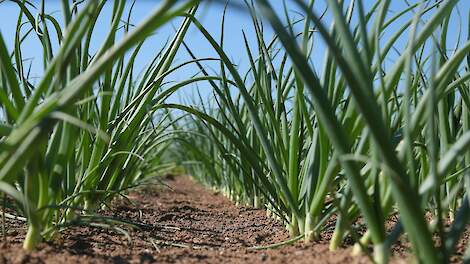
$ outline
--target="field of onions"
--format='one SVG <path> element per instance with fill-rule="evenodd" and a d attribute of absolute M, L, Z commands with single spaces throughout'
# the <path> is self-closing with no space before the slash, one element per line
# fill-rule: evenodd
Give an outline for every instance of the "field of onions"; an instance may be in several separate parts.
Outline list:
<path fill-rule="evenodd" d="M 0 32 L 0 187 L 3 235 L 5 240 L 6 218 L 23 219 L 27 227 L 22 248 L 32 252 L 44 241 L 50 241 L 73 225 L 98 225 L 125 232 L 116 225 L 116 219 L 100 215 L 114 200 L 122 198 L 140 186 L 161 180 L 166 173 L 188 174 L 209 189 L 222 193 L 237 205 L 261 210 L 288 230 L 290 239 L 280 244 L 304 243 L 312 246 L 328 237 L 329 250 L 334 251 L 347 246 L 354 256 L 365 255 L 374 263 L 392 263 L 397 246 L 406 247 L 407 260 L 422 263 L 470 262 L 470 249 L 466 250 L 470 215 L 469 191 L 470 185 L 470 10 L 466 0 L 404 1 L 406 7 L 397 11 L 394 4 L 400 0 L 249 0 L 245 1 L 171 0 L 155 1 L 155 7 L 140 24 L 131 24 L 132 9 L 139 1 L 77 1 L 61 0 L 62 11 L 50 14 L 44 10 L 49 1 L 9 0 L 20 10 L 13 44 L 7 42 Z M 251 29 L 240 33 L 239 44 L 245 53 L 227 54 L 225 36 L 234 32 L 225 25 L 225 17 L 234 10 L 244 13 L 251 22 Z M 143 69 L 135 61 L 146 41 L 157 31 L 170 25 L 174 27 L 172 38 L 153 50 Z M 40 79 L 32 82 L 23 52 L 23 41 L 34 37 L 44 70 Z M 209 5 L 220 5 L 224 12 L 218 15 L 218 35 L 210 31 L 199 20 Z M 205 41 L 204 49 L 212 51 L 215 56 L 202 57 L 188 39 L 190 30 Z M 112 11 L 107 32 L 94 31 L 107 2 Z M 179 94 L 191 91 L 189 99 L 174 100 Z M 185 67 L 196 69 L 198 74 L 186 75 Z M 102 42 L 95 44 L 93 34 L 102 34 Z M 245 68 L 236 63 L 241 57 L 248 62 Z"/>

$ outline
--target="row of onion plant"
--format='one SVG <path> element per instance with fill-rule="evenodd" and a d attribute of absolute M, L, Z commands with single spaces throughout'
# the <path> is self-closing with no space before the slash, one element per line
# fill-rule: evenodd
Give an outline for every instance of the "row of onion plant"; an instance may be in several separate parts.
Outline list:
<path fill-rule="evenodd" d="M 24 249 L 33 249 L 42 238 L 49 238 L 58 230 L 78 221 L 82 224 L 97 221 L 95 215 L 97 209 L 108 202 L 117 194 L 158 173 L 162 168 L 161 159 L 170 137 L 166 132 L 172 121 L 169 114 L 163 111 L 157 113 L 150 107 L 161 102 L 165 96 L 159 96 L 163 89 L 168 88 L 168 76 L 186 64 L 173 66 L 173 61 L 191 22 L 189 18 L 183 19 L 180 27 L 176 29 L 173 38 L 152 51 L 155 55 L 141 73 L 137 72 L 136 59 L 146 41 L 155 31 L 174 19 L 188 12 L 195 14 L 197 1 L 162 1 L 153 12 L 136 27 L 130 23 L 134 3 L 122 0 L 112 1 L 111 21 L 102 44 L 94 42 L 97 21 L 102 15 L 108 1 L 62 1 L 62 19 L 45 12 L 46 1 L 40 1 L 38 8 L 28 1 L 14 0 L 19 9 L 16 31 L 12 50 L 8 50 L 4 38 L 0 34 L 0 102 L 2 113 L 0 143 L 0 191 L 14 199 L 18 213 L 27 219 L 28 229 L 24 243 Z M 26 39 L 34 39 L 44 67 L 43 75 L 37 84 L 30 78 L 27 64 L 21 53 Z"/>
<path fill-rule="evenodd" d="M 245 74 L 233 64 L 224 50 L 224 21 L 222 17 L 221 38 L 216 41 L 194 16 L 188 16 L 222 60 L 216 77 L 211 77 L 203 63 L 198 63 L 202 77 L 213 91 L 208 101 L 204 96 L 195 97 L 195 105 L 161 104 L 155 108 L 177 109 L 191 114 L 180 121 L 181 129 L 189 131 L 179 137 L 178 146 L 188 150 L 180 154 L 180 159 L 186 161 L 195 177 L 224 191 L 232 199 L 258 207 L 263 206 L 285 222 L 294 237 L 309 241 L 319 238 L 319 234 L 330 226 L 328 219 L 334 219 L 336 224 L 330 244 L 332 250 L 336 249 L 348 234 L 357 241 L 357 248 L 367 253 L 368 244 L 373 246 L 372 259 L 378 263 L 387 263 L 393 245 L 403 233 L 410 242 L 417 260 L 423 263 L 447 263 L 456 252 L 456 245 L 464 231 L 470 215 L 467 195 L 470 140 L 469 121 L 469 41 L 464 41 L 460 35 L 455 42 L 451 35 L 460 29 L 454 24 L 452 15 L 458 14 L 458 0 L 430 1 L 410 4 L 404 9 L 392 14 L 389 0 L 376 1 L 366 9 L 365 1 L 326 1 L 326 9 L 321 13 L 317 1 L 291 1 L 302 18 L 298 20 L 292 19 L 287 11 L 281 15 L 268 0 L 246 1 L 246 9 L 253 21 L 255 36 L 242 36 L 250 69 Z M 271 41 L 266 41 L 263 21 L 267 21 L 276 34 Z M 324 61 L 322 65 L 312 60 L 314 52 L 322 52 Z M 361 234 L 354 224 L 360 220 L 366 224 L 367 232 Z M 399 219 L 392 222 L 392 228 L 385 228 L 393 215 Z M 191 57 L 197 58 L 190 46 L 186 48 Z M 320 48 L 319 41 L 327 48 Z"/>

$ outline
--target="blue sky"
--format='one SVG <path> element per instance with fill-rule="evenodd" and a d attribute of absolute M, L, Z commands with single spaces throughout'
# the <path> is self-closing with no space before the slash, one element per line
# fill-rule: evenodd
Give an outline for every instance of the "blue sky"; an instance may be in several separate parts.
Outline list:
<path fill-rule="evenodd" d="M 226 23 L 226 42 L 225 47 L 232 54 L 236 54 L 242 51 L 241 42 L 241 29 L 245 30 L 248 35 L 252 35 L 253 31 L 251 25 L 249 16 L 243 12 L 234 8 L 228 12 Z M 0 31 L 11 51 L 12 50 L 14 41 L 17 18 L 19 9 L 16 4 L 7 1 L 0 4 Z M 156 54 L 162 45 L 174 33 L 173 26 L 177 27 L 180 20 L 176 19 L 172 24 L 159 30 L 155 36 L 151 37 L 142 50 L 137 62 L 142 65 L 147 64 L 152 56 Z M 201 7 L 198 11 L 198 17 L 212 34 L 218 37 L 220 30 L 220 21 L 223 10 L 223 5 L 217 4 Z M 103 11 L 97 23 L 93 38 L 91 50 L 96 50 L 100 46 L 110 24 L 113 0 L 108 2 L 105 6 Z M 30 37 L 24 44 L 22 51 L 24 58 L 33 58 L 33 72 L 37 75 L 42 74 L 41 50 L 37 48 L 39 43 L 37 37 Z M 207 42 L 203 40 L 201 35 L 193 28 L 186 37 L 187 44 L 192 47 L 197 55 L 202 57 L 216 54 L 208 47 Z M 141 0 L 137 0 L 134 7 L 131 20 L 132 24 L 136 25 L 146 17 L 151 11 L 157 7 L 159 1 Z M 46 11 L 62 22 L 61 4 L 60 1 L 50 0 L 46 0 Z M 31 1 L 39 6 L 40 1 Z M 128 1 L 128 9 L 132 1 Z M 237 63 L 237 57 L 233 60 Z M 179 61 L 183 56 L 182 54 Z"/>
<path fill-rule="evenodd" d="M 228 10 L 226 19 L 225 46 L 226 51 L 236 64 L 245 67 L 248 62 L 243 43 L 242 30 L 247 34 L 251 43 L 254 43 L 254 32 L 250 18 L 245 12 L 233 8 Z M 15 33 L 16 22 L 19 9 L 15 4 L 7 0 L 0 4 L 0 31 L 11 51 Z M 163 28 L 145 44 L 137 60 L 137 65 L 144 67 L 156 53 L 167 38 L 171 36 L 174 31 L 172 25 Z M 209 31 L 218 38 L 220 31 L 220 22 L 222 14 L 223 6 L 219 4 L 213 4 L 201 7 L 198 11 L 198 16 Z M 42 73 L 41 51 L 38 47 L 38 39 L 32 36 L 24 44 L 22 51 L 24 59 L 32 59 L 32 75 L 39 78 Z M 199 57 L 215 56 L 214 52 L 200 34 L 193 27 L 186 37 L 186 42 Z M 102 15 L 98 21 L 92 42 L 97 46 L 92 46 L 92 50 L 99 48 L 110 22 L 110 17 L 113 0 L 109 2 L 105 7 Z M 157 0 L 137 0 L 133 10 L 132 23 L 137 24 L 159 5 Z M 461 21 L 463 29 L 462 42 L 467 36 L 467 22 L 470 5 L 470 0 L 461 0 L 459 6 L 463 19 L 454 13 L 452 24 L 457 25 Z M 46 12 L 61 20 L 61 6 L 60 1 L 46 0 Z M 324 46 L 319 41 L 312 60 L 316 68 L 320 66 L 324 52 Z M 184 69 L 172 78 L 183 79 L 195 73 L 197 69 L 193 67 Z M 405 0 L 392 0 L 391 13 L 396 12 L 403 9 L 406 5 Z M 456 41 L 458 34 L 456 26 L 452 26 L 450 34 L 454 38 L 450 40 L 451 44 Z M 271 0 L 272 5 L 282 12 L 282 0 Z M 316 11 L 320 14 L 325 5 L 323 0 L 317 0 Z M 293 18 L 299 15 L 295 13 L 295 6 L 288 3 L 288 8 Z M 266 22 L 265 31 L 267 41 L 271 38 L 272 32 Z M 181 63 L 187 56 L 183 50 L 177 58 Z M 363 1 L 366 5 L 370 6 L 376 1 Z M 39 6 L 40 1 L 35 0 L 31 1 Z M 179 21 L 175 20 L 173 24 L 177 27 Z M 394 27 L 396 28 L 400 26 L 399 20 Z M 408 2 L 416 3 L 416 0 L 408 0 Z M 390 32 L 394 32 L 392 27 Z"/>

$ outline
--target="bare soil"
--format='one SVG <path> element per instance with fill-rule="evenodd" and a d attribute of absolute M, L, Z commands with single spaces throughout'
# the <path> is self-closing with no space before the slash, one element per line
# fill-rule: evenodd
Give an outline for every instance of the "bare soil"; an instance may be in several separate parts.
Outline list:
<path fill-rule="evenodd" d="M 218 192 L 209 191 L 188 177 L 175 177 L 167 180 L 168 187 L 150 188 L 142 188 L 129 194 L 130 202 L 125 199 L 116 199 L 112 205 L 112 209 L 101 213 L 140 224 L 141 228 L 137 229 L 126 226 L 119 226 L 128 231 L 131 241 L 122 234 L 113 229 L 96 227 L 73 227 L 65 230 L 53 241 L 41 243 L 35 252 L 26 252 L 20 247 L 25 233 L 25 224 L 16 220 L 7 220 L 7 241 L 0 244 L 0 263 L 166 263 L 371 263 L 366 256 L 351 257 L 350 248 L 342 248 L 334 252 L 329 252 L 327 239 L 310 244 L 298 243 L 274 249 L 260 250 L 251 249 L 254 246 L 269 245 L 289 239 L 289 235 L 281 224 L 266 216 L 265 211 L 243 207 L 238 207 Z M 406 263 L 395 258 L 394 263 Z M 324 234 L 325 238 L 330 234 Z"/>

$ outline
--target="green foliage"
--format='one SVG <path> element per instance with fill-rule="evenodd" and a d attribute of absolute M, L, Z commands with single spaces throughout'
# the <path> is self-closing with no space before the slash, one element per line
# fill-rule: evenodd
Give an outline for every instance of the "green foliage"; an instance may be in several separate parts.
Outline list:
<path fill-rule="evenodd" d="M 259 0 L 245 3 L 252 18 L 256 36 L 243 35 L 250 68 L 244 75 L 230 60 L 223 48 L 223 37 L 217 42 L 194 17 L 193 22 L 221 58 L 219 82 L 209 81 L 213 91 L 213 100 L 194 99 L 196 107 L 170 104 L 158 106 L 182 110 L 192 115 L 181 121 L 179 126 L 191 132 L 181 135 L 179 147 L 188 149 L 181 154 L 180 160 L 191 160 L 191 172 L 204 183 L 216 186 L 236 201 L 255 206 L 265 206 L 268 211 L 283 219 L 293 236 L 302 235 L 308 241 L 316 239 L 327 226 L 326 221 L 335 215 L 336 227 L 329 247 L 334 251 L 348 234 L 354 237 L 358 234 L 353 225 L 360 217 L 366 222 L 368 230 L 358 242 L 362 247 L 372 243 L 374 250 L 372 258 L 378 263 L 387 263 L 391 246 L 404 229 L 418 260 L 424 263 L 448 262 L 468 220 L 468 203 L 466 195 L 470 143 L 468 125 L 468 58 L 470 42 L 459 44 L 451 51 L 447 48 L 450 16 L 455 12 L 458 1 L 424 2 L 415 4 L 390 17 L 390 0 L 377 1 L 369 10 L 365 10 L 364 1 L 326 1 L 332 25 L 328 28 L 324 18 L 315 12 L 315 1 L 293 1 L 303 17 L 295 22 L 286 11 L 282 20 L 270 1 Z M 327 47 L 320 73 L 317 61 L 312 64 L 312 54 L 317 51 L 317 41 L 320 37 Z M 276 34 L 272 41 L 266 43 L 261 16 L 268 20 Z M 398 215 L 400 219 L 391 232 L 384 227 L 391 215 Z M 391 51 L 400 49 L 403 39 L 407 43 L 396 60 Z M 433 235 L 445 242 L 440 245 L 434 244 Z M 395 25 L 399 19 L 407 21 L 403 27 Z M 256 47 L 250 45 L 249 37 L 255 38 Z M 199 64 L 202 74 L 208 77 L 203 65 Z M 444 226 L 447 220 L 451 221 L 450 229 Z"/>
<path fill-rule="evenodd" d="M 334 218 L 336 224 L 329 248 L 334 251 L 348 235 L 357 241 L 356 250 L 373 246 L 372 259 L 378 263 L 387 263 L 392 246 L 403 232 L 411 243 L 416 258 L 423 263 L 449 262 L 470 218 L 468 195 L 470 158 L 470 101 L 469 94 L 470 40 L 448 49 L 451 16 L 456 12 L 458 0 L 416 3 L 391 16 L 389 0 L 376 1 L 367 11 L 362 0 L 326 1 L 328 9 L 319 16 L 316 1 L 292 0 L 303 18 L 294 21 L 287 10 L 280 16 L 267 0 L 245 1 L 246 9 L 252 19 L 255 36 L 242 34 L 249 70 L 243 73 L 229 58 L 224 48 L 225 11 L 221 21 L 221 37 L 217 41 L 195 17 L 197 1 L 166 1 L 140 25 L 130 31 L 128 19 L 124 25 L 122 39 L 118 37 L 126 0 L 115 0 L 110 30 L 96 54 L 89 54 L 94 26 L 104 5 L 104 0 L 69 6 L 68 1 L 63 1 L 63 14 L 66 28 L 62 28 L 55 18 L 42 12 L 35 18 L 24 1 L 15 1 L 21 10 L 13 52 L 8 51 L 0 34 L 0 104 L 4 113 L 0 131 L 0 191 L 16 200 L 30 227 L 24 246 L 32 250 L 41 237 L 49 238 L 54 231 L 76 219 L 95 219 L 90 214 L 124 190 L 170 166 L 164 163 L 164 157 L 171 157 L 202 182 L 219 189 L 238 203 L 266 209 L 268 214 L 284 222 L 296 241 L 301 236 L 307 241 L 317 240 L 328 227 L 328 221 Z M 135 60 L 148 36 L 175 16 L 182 16 L 183 21 L 168 45 L 160 50 L 138 78 L 133 76 Z M 29 82 L 21 53 L 23 18 L 33 28 L 25 34 L 36 34 L 43 51 L 45 74 L 37 86 Z M 198 58 L 191 46 L 183 42 L 190 24 L 201 33 L 219 58 Z M 173 104 L 166 101 L 173 93 L 192 84 L 207 85 L 213 90 L 208 101 L 199 91 L 191 104 Z M 166 82 L 170 74 L 189 64 L 198 66 L 199 74 L 177 83 Z M 173 62 L 179 48 L 184 48 L 192 59 L 174 67 Z M 267 21 L 276 33 L 271 41 L 266 41 L 264 28 Z M 365 220 L 367 231 L 359 237 L 355 222 Z M 210 74 L 205 62 L 218 63 L 218 74 Z M 324 64 L 312 62 L 315 52 L 324 52 Z M 51 38 L 56 35 L 60 43 L 58 51 L 52 49 Z M 400 217 L 398 222 L 389 222 L 394 215 Z M 320 39 L 327 48 L 318 48 Z M 394 225 L 390 231 L 386 229 L 387 223 Z"/>
<path fill-rule="evenodd" d="M 35 18 L 30 10 L 35 7 L 24 1 L 14 1 L 21 10 L 18 19 L 16 40 L 11 54 L 0 35 L 0 59 L 1 77 L 0 102 L 4 112 L 1 129 L 0 166 L 0 189 L 18 202 L 20 210 L 27 217 L 29 228 L 24 244 L 25 249 L 33 249 L 42 237 L 49 238 L 56 230 L 77 218 L 90 214 L 117 194 L 133 186 L 144 178 L 151 177 L 160 171 L 162 155 L 168 145 L 168 136 L 163 133 L 171 124 L 169 116 L 164 113 L 156 114 L 151 107 L 160 102 L 153 100 L 163 88 L 165 78 L 174 70 L 171 65 L 190 23 L 189 19 L 184 19 L 171 41 L 157 53 L 149 65 L 137 79 L 134 75 L 135 59 L 147 37 L 170 20 L 187 12 L 194 14 L 197 2 L 188 0 L 181 3 L 166 0 L 138 26 L 131 30 L 129 21 L 131 13 L 124 15 L 126 0 L 114 0 L 109 30 L 103 43 L 95 54 L 90 54 L 91 37 L 106 1 L 69 2 L 64 0 L 62 4 L 65 27 L 61 28 L 57 20 L 44 12 L 45 1 L 42 1 L 39 15 Z M 35 34 L 43 51 L 45 73 L 38 85 L 30 83 L 21 53 L 22 42 L 30 34 Z M 23 37 L 20 31 L 24 18 L 31 28 Z M 60 43 L 58 50 L 52 50 L 51 39 L 55 35 Z"/>

